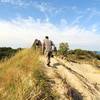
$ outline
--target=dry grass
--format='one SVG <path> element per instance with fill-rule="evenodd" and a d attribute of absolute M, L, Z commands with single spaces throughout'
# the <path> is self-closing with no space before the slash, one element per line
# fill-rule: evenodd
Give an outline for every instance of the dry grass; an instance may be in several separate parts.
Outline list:
<path fill-rule="evenodd" d="M 0 62 L 0 100 L 40 100 L 41 97 L 41 100 L 49 100 L 47 99 L 53 100 L 54 96 L 51 90 L 50 89 L 50 83 L 49 85 L 47 81 L 48 81 L 46 75 L 45 77 L 43 66 L 41 62 L 39 60 L 39 55 L 40 55 L 38 51 L 35 51 L 31 49 L 26 49 L 22 51 L 21 51 L 18 53 L 13 57 L 9 59 L 4 61 L 5 62 Z"/>

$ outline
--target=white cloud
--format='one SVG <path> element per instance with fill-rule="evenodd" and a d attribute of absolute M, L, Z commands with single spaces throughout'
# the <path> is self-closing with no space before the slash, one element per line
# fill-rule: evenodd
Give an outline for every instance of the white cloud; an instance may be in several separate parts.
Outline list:
<path fill-rule="evenodd" d="M 40 3 L 36 2 L 33 3 L 33 8 L 35 8 L 42 12 L 44 14 L 46 21 L 49 21 L 50 15 L 51 17 L 54 12 L 56 13 L 57 10 L 58 12 L 58 9 L 50 4 L 51 3 L 44 2 Z"/>
<path fill-rule="evenodd" d="M 4 3 L 7 4 L 11 4 L 17 6 L 23 7 L 28 6 L 31 4 L 31 1 L 27 2 L 24 1 L 26 0 L 0 0 L 0 4 Z"/>
<path fill-rule="evenodd" d="M 27 19 L 18 18 L 10 21 L 0 20 L 0 46 L 4 46 L 19 47 L 30 47 L 32 44 L 35 38 L 41 39 L 42 41 L 46 34 L 47 35 L 57 44 L 60 42 L 65 41 L 63 42 L 67 41 L 70 45 L 71 48 L 78 48 L 87 49 L 96 50 L 100 49 L 99 42 L 100 44 L 100 35 L 96 33 L 96 27 L 92 27 L 94 28 L 90 30 L 86 30 L 86 29 L 79 26 L 80 25 L 74 26 L 72 26 L 68 25 L 68 23 L 63 27 L 57 27 L 53 24 L 49 22 L 45 21 L 44 22 L 39 19 L 36 20 L 30 17 Z M 62 22 L 66 22 L 63 18 L 61 21 Z"/>
<path fill-rule="evenodd" d="M 98 9 L 91 7 L 92 8 L 87 8 L 83 11 L 79 11 L 79 12 L 84 19 L 85 17 L 86 22 L 93 21 L 93 18 L 96 17 L 100 17 L 100 11 Z"/>

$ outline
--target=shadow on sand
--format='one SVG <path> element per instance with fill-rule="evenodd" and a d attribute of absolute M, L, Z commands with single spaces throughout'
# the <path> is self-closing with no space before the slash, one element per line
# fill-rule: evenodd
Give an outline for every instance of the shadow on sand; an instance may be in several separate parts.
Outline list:
<path fill-rule="evenodd" d="M 67 92 L 67 95 L 73 99 L 71 100 L 83 100 L 83 95 L 82 97 L 81 93 L 79 93 L 76 89 L 71 87 L 71 86 L 67 84 L 68 86 L 69 87 L 70 87 Z M 63 65 L 59 63 L 54 63 L 53 66 L 50 67 L 55 68 L 57 69 L 60 65 Z M 64 65 L 64 67 L 65 67 L 65 66 Z M 60 76 L 60 78 L 61 78 L 61 77 Z"/>
<path fill-rule="evenodd" d="M 54 63 L 53 65 L 47 66 L 49 67 L 56 68 L 56 70 L 58 66 L 62 64 L 59 63 Z"/>
<path fill-rule="evenodd" d="M 71 100 L 83 100 L 83 96 L 80 94 L 82 93 L 80 93 L 75 89 L 71 87 L 68 91 L 67 94 L 69 96 L 73 99 Z"/>

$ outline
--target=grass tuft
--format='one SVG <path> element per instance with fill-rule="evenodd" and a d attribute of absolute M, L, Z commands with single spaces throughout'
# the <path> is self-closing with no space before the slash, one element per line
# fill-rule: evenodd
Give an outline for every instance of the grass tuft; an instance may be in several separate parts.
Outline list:
<path fill-rule="evenodd" d="M 40 55 L 39 51 L 37 51 L 30 49 L 26 49 L 19 52 L 14 56 L 13 57 L 2 62 L 0 62 L 0 100 L 55 100 L 56 96 L 52 92 L 50 84 L 48 82 L 48 77 L 44 74 L 44 70 L 42 62 L 39 59 L 39 55 Z"/>

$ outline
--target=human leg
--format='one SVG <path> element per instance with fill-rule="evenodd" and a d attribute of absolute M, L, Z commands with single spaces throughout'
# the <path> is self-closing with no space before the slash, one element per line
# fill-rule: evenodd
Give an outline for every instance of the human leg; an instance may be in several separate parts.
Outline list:
<path fill-rule="evenodd" d="M 52 52 L 48 52 L 47 63 L 47 65 L 50 65 L 50 63 Z"/>

